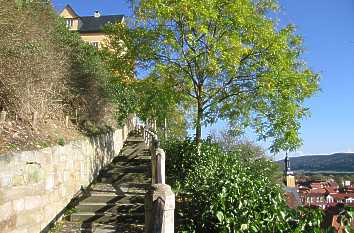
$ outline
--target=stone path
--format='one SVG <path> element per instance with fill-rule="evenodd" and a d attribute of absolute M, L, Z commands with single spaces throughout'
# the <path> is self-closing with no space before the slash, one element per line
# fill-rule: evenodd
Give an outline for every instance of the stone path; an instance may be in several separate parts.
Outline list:
<path fill-rule="evenodd" d="M 151 161 L 148 148 L 144 143 L 143 138 L 134 136 L 130 136 L 128 139 L 119 156 L 117 156 L 111 164 L 101 171 L 99 176 L 88 189 L 85 196 L 74 209 L 75 213 L 71 214 L 68 220 L 64 221 L 61 233 L 75 233 L 79 232 L 84 233 L 109 233 L 113 232 L 126 233 L 131 232 L 138 233 L 143 232 L 144 216 L 144 195 L 148 187 L 151 183 Z"/>

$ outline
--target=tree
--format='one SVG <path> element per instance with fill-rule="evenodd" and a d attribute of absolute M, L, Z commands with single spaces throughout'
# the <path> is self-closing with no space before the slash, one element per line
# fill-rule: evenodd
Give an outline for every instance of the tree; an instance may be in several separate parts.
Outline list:
<path fill-rule="evenodd" d="M 184 117 L 185 113 L 183 107 L 183 103 L 185 103 L 184 96 L 179 93 L 174 92 L 174 80 L 166 77 L 158 77 L 158 73 L 154 73 L 154 74 L 142 80 L 137 80 L 134 85 L 137 94 L 137 103 L 138 101 L 137 113 L 140 118 L 145 121 L 149 119 L 157 122 L 158 128 L 164 129 L 162 131 L 158 131 L 159 134 L 164 134 L 178 138 L 183 138 L 187 135 L 186 122 Z"/>
<path fill-rule="evenodd" d="M 281 149 L 293 150 L 301 143 L 298 133 L 300 121 L 308 112 L 304 105 L 304 100 L 314 94 L 318 89 L 318 76 L 307 67 L 301 57 L 303 50 L 301 37 L 295 34 L 295 27 L 291 25 L 278 29 L 274 19 L 268 17 L 269 13 L 276 11 L 278 6 L 275 0 L 182 0 L 178 1 L 166 0 L 141 0 L 137 8 L 134 20 L 126 25 L 117 25 L 110 35 L 111 44 L 117 53 L 116 60 L 117 64 L 124 64 L 124 61 L 134 61 L 138 69 L 147 69 L 147 73 L 158 68 L 162 74 L 174 78 L 178 89 L 191 99 L 196 113 L 195 120 L 195 143 L 200 144 L 202 126 L 222 119 L 228 121 L 234 130 L 242 132 L 246 127 L 253 127 L 261 139 L 273 138 L 271 149 L 275 152 Z M 122 56 L 122 49 L 129 51 Z"/>

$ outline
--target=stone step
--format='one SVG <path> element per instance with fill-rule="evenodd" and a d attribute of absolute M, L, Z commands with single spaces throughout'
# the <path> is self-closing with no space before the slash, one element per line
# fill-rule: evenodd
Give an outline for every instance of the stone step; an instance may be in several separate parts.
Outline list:
<path fill-rule="evenodd" d="M 83 212 L 87 212 L 102 213 L 106 212 L 114 214 L 121 213 L 144 213 L 144 204 L 142 203 L 91 203 L 87 203 L 85 204 L 79 204 L 75 209 L 79 212 L 77 213 Z"/>
<path fill-rule="evenodd" d="M 118 189 L 124 193 L 131 193 L 129 194 L 138 193 L 146 193 L 151 184 L 147 181 L 143 183 L 130 182 L 120 183 L 118 185 Z"/>
<path fill-rule="evenodd" d="M 98 182 L 101 183 L 108 183 L 113 182 L 115 183 L 120 182 L 118 183 L 127 182 L 143 182 L 148 180 L 147 175 L 151 174 L 150 173 L 149 171 L 143 171 L 145 172 L 137 173 L 124 173 L 110 172 L 100 175 L 97 179 Z"/>
<path fill-rule="evenodd" d="M 97 183 L 92 186 L 88 189 L 91 195 L 98 196 L 121 196 L 127 194 L 134 194 L 145 193 L 150 185 L 150 179 L 146 180 L 141 180 L 141 183 L 137 182 L 117 182 L 112 185 L 110 185 L 106 183 Z"/>
<path fill-rule="evenodd" d="M 97 223 L 109 224 L 128 223 L 142 223 L 144 220 L 144 213 L 118 213 L 114 214 L 106 212 L 102 213 L 86 212 L 78 212 L 80 213 L 75 213 L 71 214 L 70 219 L 70 221 L 74 222 Z"/>
<path fill-rule="evenodd" d="M 130 158 L 132 158 L 136 156 L 137 155 L 148 155 L 149 151 L 148 147 L 141 143 L 141 144 L 125 147 L 122 151 L 121 149 L 119 156 L 118 155 L 115 159 L 123 157 Z"/>
<path fill-rule="evenodd" d="M 63 221 L 62 224 L 62 228 L 61 232 L 64 233 L 79 233 L 77 232 L 84 233 L 117 233 L 143 233 L 144 225 L 144 224 L 135 223 L 127 224 L 119 223 L 121 224 L 111 224 L 91 223 L 73 222 L 67 221 Z"/>
<path fill-rule="evenodd" d="M 67 224 L 69 230 L 72 226 L 73 232 L 89 233 L 108 233 L 112 232 L 127 233 L 143 233 L 144 221 L 144 198 L 147 190 L 151 184 L 151 158 L 149 148 L 145 144 L 142 137 L 130 135 L 120 153 L 111 163 L 101 170 L 99 175 L 87 190 L 86 197 L 79 202 L 75 208 L 77 212 L 70 215 L 70 224 Z"/>
<path fill-rule="evenodd" d="M 146 165 L 151 163 L 151 156 L 140 155 L 132 158 L 120 156 L 119 159 L 116 160 L 111 163 L 110 168 L 112 168 L 116 166 L 137 166 Z"/>
<path fill-rule="evenodd" d="M 130 137 L 125 141 L 129 143 L 131 142 L 132 143 L 139 143 L 144 142 L 144 139 L 141 137 Z"/>
<path fill-rule="evenodd" d="M 116 203 L 123 204 L 131 204 L 144 203 L 144 194 L 135 194 L 133 195 L 124 195 L 116 196 L 118 195 L 113 196 L 101 195 L 92 195 L 86 198 L 79 202 L 79 205 L 98 204 L 118 204 Z"/>
<path fill-rule="evenodd" d="M 101 169 L 100 175 L 116 173 L 142 173 L 147 171 L 151 169 L 151 164 L 150 162 L 146 164 L 137 165 L 133 166 L 134 165 L 124 165 L 126 164 L 120 165 L 121 164 L 114 165 L 110 165 L 108 169 L 108 167 L 102 170 Z"/>

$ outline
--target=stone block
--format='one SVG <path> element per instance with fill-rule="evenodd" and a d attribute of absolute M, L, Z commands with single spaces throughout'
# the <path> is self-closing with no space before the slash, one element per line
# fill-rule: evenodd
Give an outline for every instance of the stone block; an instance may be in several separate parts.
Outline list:
<path fill-rule="evenodd" d="M 29 233 L 29 230 L 28 232 L 26 227 L 23 228 L 20 228 L 10 232 L 8 233 Z"/>
<path fill-rule="evenodd" d="M 35 225 L 28 227 L 27 232 L 29 233 L 31 233 L 34 232 L 32 233 L 39 232 L 37 233 L 41 232 L 41 225 L 39 224 L 35 224 Z"/>
<path fill-rule="evenodd" d="M 7 233 L 12 231 L 16 229 L 17 216 L 15 215 L 13 215 L 8 218 L 9 219 L 4 220 L 0 220 L 0 233 Z"/>
<path fill-rule="evenodd" d="M 23 211 L 25 208 L 25 201 L 22 197 L 22 199 L 18 199 L 13 201 L 13 207 L 15 212 L 17 213 Z"/>
<path fill-rule="evenodd" d="M 12 203 L 10 202 L 6 202 L 8 203 L 0 204 L 0 221 L 8 219 L 13 213 Z"/>
<path fill-rule="evenodd" d="M 7 175 L 0 177 L 0 187 L 6 187 L 11 186 L 12 182 L 12 177 L 8 175 Z"/>
<path fill-rule="evenodd" d="M 21 228 L 25 226 L 28 228 L 32 227 L 33 226 L 40 226 L 40 224 L 44 216 L 43 217 L 43 213 L 42 209 L 36 209 L 32 210 L 23 212 L 22 213 L 17 215 L 16 228 Z M 31 231 L 34 232 L 41 232 L 39 231 Z"/>
<path fill-rule="evenodd" d="M 0 167 L 6 168 L 4 167 L 6 167 L 13 161 L 14 157 L 13 153 L 11 151 L 10 153 L 4 154 L 3 153 L 0 157 Z"/>
<path fill-rule="evenodd" d="M 0 189 L 0 204 L 9 201 L 11 201 L 23 198 L 27 196 L 41 195 L 45 193 L 45 188 L 44 183 L 37 183 L 37 184 L 12 187 L 10 188 Z"/>
<path fill-rule="evenodd" d="M 65 166 L 66 164 L 65 169 L 68 170 L 72 170 L 74 166 L 73 160 L 69 159 L 71 160 L 66 161 L 66 163 Z"/>
<path fill-rule="evenodd" d="M 27 184 L 31 184 L 38 183 L 44 179 L 44 171 L 39 163 L 35 163 L 31 164 L 27 164 L 25 170 L 25 181 Z"/>
<path fill-rule="evenodd" d="M 48 175 L 46 179 L 46 183 L 45 188 L 48 192 L 49 191 L 53 190 L 54 186 L 54 175 Z"/>
<path fill-rule="evenodd" d="M 58 213 L 57 210 L 50 205 L 49 205 L 45 207 L 43 211 L 44 213 L 44 218 L 49 220 L 50 221 L 54 219 Z"/>
<path fill-rule="evenodd" d="M 40 196 L 28 196 L 30 197 L 25 197 L 25 209 L 28 210 L 39 208 L 40 208 L 44 205 L 43 204 L 42 200 Z"/>
<path fill-rule="evenodd" d="M 19 152 L 17 156 L 16 154 L 16 158 L 18 158 L 23 162 L 39 162 L 37 161 L 38 159 L 36 155 L 36 151 L 22 151 L 24 152 Z"/>
<path fill-rule="evenodd" d="M 12 186 L 20 186 L 25 184 L 25 179 L 23 175 L 14 175 L 12 178 Z"/>

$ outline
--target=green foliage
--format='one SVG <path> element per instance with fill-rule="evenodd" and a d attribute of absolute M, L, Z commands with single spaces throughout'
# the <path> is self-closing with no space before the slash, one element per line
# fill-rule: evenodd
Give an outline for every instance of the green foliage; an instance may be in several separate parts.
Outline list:
<path fill-rule="evenodd" d="M 144 121 L 148 119 L 155 119 L 159 122 L 163 122 L 165 118 L 167 118 L 170 112 L 174 110 L 178 102 L 178 97 L 173 91 L 173 83 L 170 83 L 169 80 L 164 80 L 160 81 L 157 77 L 152 76 L 142 80 L 138 80 L 135 85 L 137 92 L 141 94 L 141 96 L 139 99 L 140 104 L 138 111 L 138 113 Z"/>
<path fill-rule="evenodd" d="M 59 144 L 57 145 L 64 146 L 65 145 L 65 141 L 64 138 L 60 137 L 57 142 Z"/>
<path fill-rule="evenodd" d="M 194 101 L 192 107 L 196 110 L 195 123 L 197 140 L 201 138 L 201 125 L 211 123 L 221 119 L 229 121 L 235 131 L 241 132 L 247 127 L 253 127 L 261 139 L 273 138 L 272 151 L 283 149 L 291 150 L 300 145 L 301 141 L 298 134 L 301 119 L 307 115 L 307 109 L 304 105 L 304 100 L 312 95 L 318 88 L 318 76 L 309 69 L 301 58 L 302 50 L 302 38 L 295 34 L 295 27 L 291 25 L 278 29 L 276 23 L 266 14 L 277 9 L 277 2 L 273 0 L 240 0 L 236 1 L 226 0 L 183 0 L 179 1 L 163 0 L 141 0 L 136 12 L 136 16 L 131 24 L 120 25 L 110 39 L 112 48 L 116 49 L 115 64 L 122 64 L 126 61 L 134 61 L 127 70 L 134 70 L 133 64 L 138 65 L 137 69 L 146 68 L 153 73 L 158 69 L 162 77 L 170 77 L 174 79 L 178 90 Z"/>
<path fill-rule="evenodd" d="M 197 157 L 197 148 L 194 142 L 190 140 L 175 142 L 165 145 L 166 151 L 168 178 L 177 194 L 177 203 L 182 202 L 181 206 L 177 208 L 178 217 L 184 219 L 185 224 L 179 227 L 180 232 L 265 232 L 319 232 L 320 223 L 322 219 L 322 211 L 318 209 L 305 209 L 293 210 L 287 207 L 281 187 L 273 182 L 273 162 L 265 158 L 256 158 L 252 156 L 247 159 L 243 155 L 242 149 L 224 152 L 219 145 L 210 141 L 203 141 L 201 149 L 201 155 Z M 251 150 L 247 148 L 247 153 Z"/>
<path fill-rule="evenodd" d="M 138 117 L 144 121 L 149 120 L 156 121 L 159 129 L 163 129 L 159 134 L 164 135 L 165 119 L 167 119 L 167 135 L 173 135 L 173 137 L 183 137 L 187 135 L 186 128 L 185 113 L 183 109 L 186 101 L 185 97 L 181 92 L 177 90 L 175 80 L 167 76 L 165 76 L 157 69 L 144 79 L 133 79 L 134 73 L 135 63 L 128 59 L 122 59 L 128 50 L 125 46 L 127 43 L 128 38 L 124 37 L 124 40 L 121 40 L 121 30 L 126 27 L 121 24 L 113 25 L 111 24 L 106 26 L 106 32 L 110 38 L 110 43 L 104 51 L 106 63 L 113 73 L 118 74 L 122 77 L 120 79 L 123 84 L 125 89 L 124 92 L 132 92 L 132 99 L 134 102 L 129 101 L 130 112 L 134 110 Z"/>
<path fill-rule="evenodd" d="M 181 137 L 184 138 L 187 134 L 185 117 L 185 113 L 183 106 L 186 102 L 180 92 L 176 92 L 174 80 L 167 78 L 158 78 L 156 73 L 154 76 L 151 76 L 142 80 L 138 80 L 135 84 L 135 91 L 140 94 L 137 99 L 139 103 L 138 105 L 137 112 L 138 116 L 144 121 L 148 119 L 152 120 L 156 120 L 158 128 L 165 130 L 169 138 L 173 137 L 177 138 Z M 166 119 L 167 129 L 164 129 Z M 164 132 L 158 132 L 162 135 Z"/>
<path fill-rule="evenodd" d="M 107 89 L 108 87 L 110 97 L 116 108 L 116 110 L 114 113 L 115 118 L 120 126 L 122 126 L 130 113 L 134 113 L 136 111 L 138 104 L 136 90 L 135 92 L 134 87 L 115 78 L 112 78 L 107 84 Z"/>
<path fill-rule="evenodd" d="M 62 232 L 64 225 L 62 222 L 58 222 L 56 223 L 55 223 L 51 229 L 50 228 L 49 233 L 58 233 Z"/>

